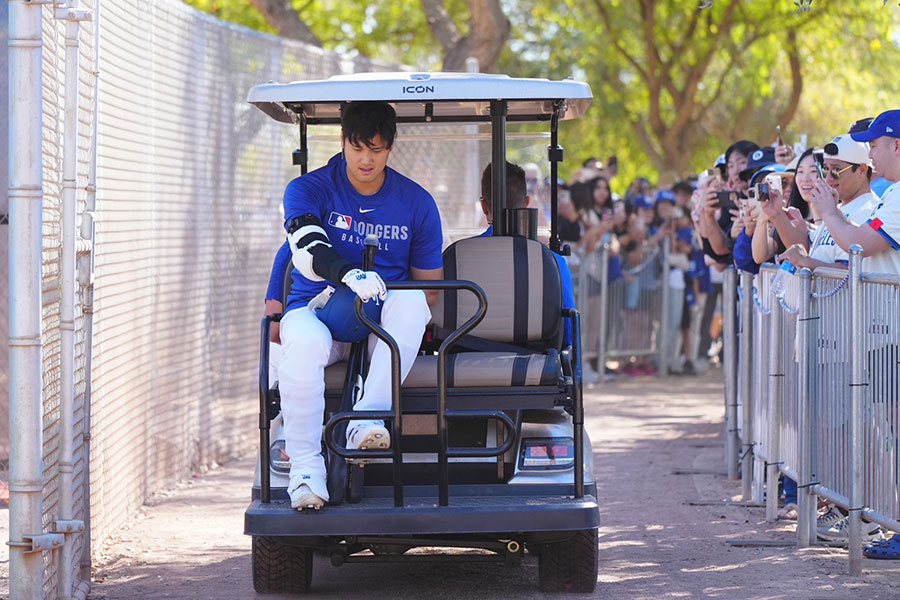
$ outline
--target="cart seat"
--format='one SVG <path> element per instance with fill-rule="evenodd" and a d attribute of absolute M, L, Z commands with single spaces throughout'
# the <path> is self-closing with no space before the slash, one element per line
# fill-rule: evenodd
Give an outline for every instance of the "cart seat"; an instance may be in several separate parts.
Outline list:
<path fill-rule="evenodd" d="M 460 351 L 447 356 L 448 387 L 515 387 L 560 385 L 563 373 L 560 361 L 562 295 L 561 281 L 557 263 L 550 250 L 537 241 L 519 237 L 482 237 L 459 240 L 444 251 L 444 277 L 448 280 L 468 280 L 477 283 L 485 292 L 488 302 L 485 318 L 471 333 L 487 351 L 467 351 L 464 345 L 457 346 Z M 477 312 L 477 298 L 468 291 L 444 291 L 432 308 L 433 323 L 443 331 L 453 331 Z M 437 355 L 420 355 L 403 384 L 404 388 L 437 388 Z M 325 370 L 326 394 L 339 393 L 345 380 L 346 363 L 340 362 Z M 491 352 L 491 342 L 504 347 Z"/>
<path fill-rule="evenodd" d="M 443 252 L 443 270 L 445 280 L 471 280 L 483 289 L 488 301 L 486 316 L 469 334 L 482 339 L 526 348 L 532 351 L 545 352 L 551 348 L 559 351 L 562 338 L 562 289 L 560 272 L 552 252 L 540 242 L 521 237 L 491 236 L 464 239 L 452 244 Z M 444 330 L 454 330 L 476 313 L 478 305 L 476 297 L 469 292 L 453 290 L 441 292 L 441 297 L 432 307 L 433 323 Z"/>
<path fill-rule="evenodd" d="M 448 387 L 510 387 L 559 385 L 561 369 L 558 351 L 545 354 L 518 354 L 510 352 L 467 352 L 447 356 Z M 412 369 L 403 384 L 403 388 L 437 388 L 437 355 L 426 355 L 417 357 Z M 347 361 L 341 361 L 325 369 L 326 394 L 338 393 L 342 390 L 346 375 Z"/>

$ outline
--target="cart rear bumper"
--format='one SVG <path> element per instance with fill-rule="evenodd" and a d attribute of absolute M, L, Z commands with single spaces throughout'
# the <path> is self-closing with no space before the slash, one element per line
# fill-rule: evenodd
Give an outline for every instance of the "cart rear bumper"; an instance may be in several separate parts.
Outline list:
<path fill-rule="evenodd" d="M 598 506 L 594 497 L 587 495 L 581 498 L 516 495 L 512 496 L 451 496 L 450 506 L 440 507 L 437 497 L 408 497 L 403 507 L 395 507 L 391 498 L 364 498 L 360 503 L 329 506 L 314 512 L 292 510 L 288 500 L 275 500 L 266 504 L 255 498 L 245 513 L 245 534 L 256 536 L 331 536 L 424 535 L 517 532 L 549 532 L 591 529 L 597 527 L 599 522 Z"/>

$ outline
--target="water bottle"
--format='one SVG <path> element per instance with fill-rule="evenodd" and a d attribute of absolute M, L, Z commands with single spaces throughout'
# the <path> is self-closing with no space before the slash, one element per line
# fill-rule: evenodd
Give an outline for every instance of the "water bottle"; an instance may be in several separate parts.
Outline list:
<path fill-rule="evenodd" d="M 786 260 L 781 263 L 781 267 L 771 279 L 771 292 L 779 299 L 784 298 L 786 289 L 787 281 L 797 272 L 797 267 L 790 262 Z"/>

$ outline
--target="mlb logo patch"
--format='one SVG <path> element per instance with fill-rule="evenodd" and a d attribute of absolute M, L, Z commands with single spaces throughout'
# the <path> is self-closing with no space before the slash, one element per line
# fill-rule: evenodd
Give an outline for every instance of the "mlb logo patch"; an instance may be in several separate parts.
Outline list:
<path fill-rule="evenodd" d="M 352 222 L 352 217 L 338 213 L 332 212 L 329 218 L 329 225 L 338 229 L 346 230 L 350 230 Z"/>

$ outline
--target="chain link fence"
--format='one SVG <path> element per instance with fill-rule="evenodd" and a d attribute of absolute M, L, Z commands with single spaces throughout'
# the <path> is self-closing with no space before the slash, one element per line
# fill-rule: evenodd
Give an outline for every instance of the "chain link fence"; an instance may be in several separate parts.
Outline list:
<path fill-rule="evenodd" d="M 69 499 L 59 497 L 59 457 L 61 434 L 59 423 L 61 346 L 60 315 L 61 231 L 63 188 L 63 157 L 65 102 L 65 23 L 55 19 L 53 10 L 48 7 L 41 12 L 44 43 L 42 65 L 43 97 L 42 111 L 43 189 L 42 214 L 42 258 L 43 452 L 43 467 L 42 524 L 45 532 L 53 529 L 53 524 L 60 516 L 61 502 L 71 502 L 73 519 L 85 520 L 84 499 L 87 469 L 84 439 L 85 407 L 85 378 L 84 361 L 85 349 L 83 304 L 80 294 L 76 297 L 75 330 L 74 419 L 73 496 Z M 77 178 L 83 185 L 78 194 L 79 205 L 83 210 L 84 198 L 83 184 L 86 180 L 90 163 L 90 146 L 93 102 L 92 92 L 94 53 L 94 33 L 92 24 L 86 23 L 79 31 L 79 85 L 82 92 L 78 115 L 78 139 Z M 44 595 L 54 595 L 59 566 L 57 561 L 58 553 L 44 553 Z M 86 538 L 79 535 L 73 539 L 74 556 L 79 556 Z M 83 8 L 93 9 L 93 1 L 84 1 Z"/>
<path fill-rule="evenodd" d="M 174 0 L 115 2 L 82 0 L 81 7 L 95 11 L 95 20 L 80 27 L 77 198 L 80 224 L 85 217 L 91 162 L 96 159 L 93 262 L 93 291 L 82 280 L 76 299 L 74 497 L 59 498 L 60 279 L 63 124 L 64 115 L 65 25 L 55 19 L 52 6 L 43 6 L 43 365 L 44 529 L 49 531 L 63 501 L 73 503 L 75 519 L 89 521 L 89 531 L 75 540 L 76 583 L 89 579 L 91 558 L 100 552 L 101 543 L 155 492 L 183 478 L 254 451 L 258 325 L 272 260 L 283 239 L 281 199 L 286 182 L 300 173 L 290 162 L 299 130 L 270 120 L 244 100 L 250 87 L 260 82 L 326 78 L 334 74 L 390 69 L 362 58 L 352 59 L 219 21 Z M 468 139 L 479 128 L 467 125 L 422 136 L 420 129 L 403 126 L 390 165 L 424 184 L 435 197 L 444 216 L 448 240 L 483 226 L 477 202 L 480 170 L 489 156 L 488 142 Z M 337 148 L 337 129 L 313 129 L 310 167 L 323 165 Z M 54 596 L 59 570 L 58 553 L 45 552 L 45 597 Z M 523 161 L 540 157 L 546 143 L 523 139 L 515 159 Z M 4 406 L 8 412 L 7 348 L 4 343 L 0 374 Z M 0 307 L 0 334 L 8 337 L 6 297 Z M 7 226 L 0 225 L 3 253 L 7 252 Z M 1 433 L 0 449 L 8 449 L 8 432 Z M 99 94 L 94 98 L 94 82 L 99 72 Z M 8 278 L 6 256 L 0 274 Z"/>

